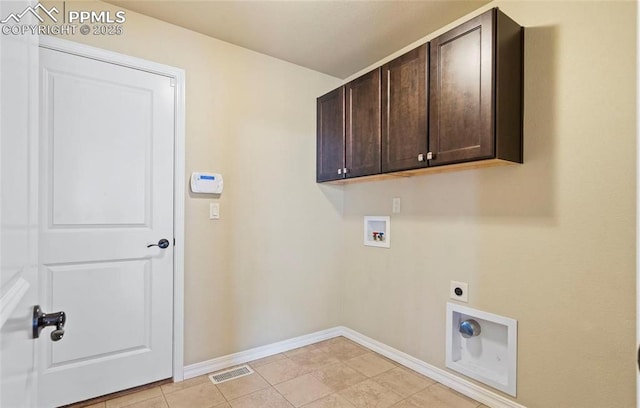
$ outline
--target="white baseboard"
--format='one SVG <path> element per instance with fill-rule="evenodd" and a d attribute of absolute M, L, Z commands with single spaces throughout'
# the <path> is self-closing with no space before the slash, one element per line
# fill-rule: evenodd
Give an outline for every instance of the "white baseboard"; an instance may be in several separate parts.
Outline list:
<path fill-rule="evenodd" d="M 339 326 L 333 328 L 259 347 L 187 366 L 184 369 L 184 380 L 248 362 L 257 359 L 266 357 L 339 336 L 343 336 L 402 365 L 430 378 L 464 395 L 492 408 L 527 408 L 520 404 L 447 371 L 434 366 L 344 326 Z"/>
<path fill-rule="evenodd" d="M 184 367 L 184 380 L 213 372 L 247 362 L 277 354 L 325 340 L 336 337 L 341 336 L 341 326 L 313 333 L 255 348 L 190 365 Z"/>
<path fill-rule="evenodd" d="M 400 364 L 432 379 L 446 386 L 459 392 L 464 395 L 492 408 L 526 408 L 526 407 L 467 380 L 416 358 L 346 327 L 340 327 L 341 335 Z"/>

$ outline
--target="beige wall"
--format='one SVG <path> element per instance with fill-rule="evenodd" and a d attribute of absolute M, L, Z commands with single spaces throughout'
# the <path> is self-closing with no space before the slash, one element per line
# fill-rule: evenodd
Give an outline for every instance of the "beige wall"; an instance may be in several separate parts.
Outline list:
<path fill-rule="evenodd" d="M 469 306 L 518 319 L 518 402 L 530 407 L 635 407 L 634 391 L 635 299 L 635 27 L 636 5 L 632 2 L 529 2 L 499 1 L 488 6 L 497 6 L 526 28 L 525 53 L 525 165 L 422 176 L 409 179 L 348 185 L 345 189 L 344 215 L 346 255 L 344 265 L 343 308 L 345 325 L 444 369 L 445 335 L 445 310 L 450 280 L 469 282 Z M 390 214 L 392 197 L 402 198 L 402 214 L 392 216 L 392 249 L 362 247 L 362 216 Z"/>
<path fill-rule="evenodd" d="M 339 321 L 337 303 L 327 300 L 337 298 L 339 287 L 335 283 L 340 260 L 335 237 L 328 237 L 317 231 L 338 231 L 341 224 L 341 199 L 339 191 L 322 190 L 315 183 L 315 97 L 338 84 L 337 79 L 128 11 L 123 36 L 106 37 L 76 35 L 75 41 L 181 68 L 186 71 L 186 171 L 217 171 L 225 176 L 225 189 L 220 199 L 221 221 L 208 220 L 208 206 L 215 199 L 186 193 L 185 292 L 185 363 L 190 364 L 335 326 Z M 67 3 L 67 9 L 119 10 L 106 3 Z"/>
<path fill-rule="evenodd" d="M 187 74 L 187 173 L 196 170 L 221 171 L 225 176 L 225 191 L 220 200 L 222 221 L 207 220 L 209 198 L 186 196 L 186 364 L 193 363 L 318 330 L 343 324 L 444 369 L 444 314 L 450 279 L 470 283 L 470 306 L 519 319 L 518 402 L 530 407 L 634 407 L 635 283 L 635 4 L 630 2 L 533 2 L 499 1 L 494 3 L 526 28 L 525 165 L 422 176 L 406 180 L 368 182 L 341 187 L 315 184 L 315 98 L 340 84 L 338 80 L 130 12 L 123 37 L 77 36 L 77 41 L 183 68 Z M 392 197 L 402 197 L 402 214 L 393 215 L 393 240 L 391 250 L 362 247 L 362 216 L 390 214 Z M 115 9 L 111 5 L 91 3 L 101 9 Z"/>

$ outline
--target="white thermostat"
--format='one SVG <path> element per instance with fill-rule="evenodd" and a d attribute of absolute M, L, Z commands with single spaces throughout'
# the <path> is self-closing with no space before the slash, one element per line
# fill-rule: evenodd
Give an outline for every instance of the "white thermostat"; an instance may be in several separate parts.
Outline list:
<path fill-rule="evenodd" d="M 192 192 L 197 193 L 221 194 L 223 190 L 223 178 L 221 174 L 213 173 L 208 173 L 194 172 L 191 176 L 191 183 L 190 183 Z"/>

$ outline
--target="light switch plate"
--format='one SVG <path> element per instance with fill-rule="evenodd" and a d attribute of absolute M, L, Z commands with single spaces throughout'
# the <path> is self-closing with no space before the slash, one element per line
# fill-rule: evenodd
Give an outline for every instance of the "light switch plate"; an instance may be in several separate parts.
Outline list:
<path fill-rule="evenodd" d="M 210 211 L 209 218 L 212 219 L 220 219 L 220 208 L 219 203 L 210 203 Z"/>
<path fill-rule="evenodd" d="M 451 281 L 450 286 L 450 298 L 459 301 L 464 302 L 468 302 L 468 284 L 463 282 Z"/>

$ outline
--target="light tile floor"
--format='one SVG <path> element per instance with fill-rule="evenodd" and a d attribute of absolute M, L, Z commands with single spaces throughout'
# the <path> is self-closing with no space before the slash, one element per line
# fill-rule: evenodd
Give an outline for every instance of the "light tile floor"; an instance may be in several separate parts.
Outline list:
<path fill-rule="evenodd" d="M 88 408 L 287 408 L 295 407 L 316 408 L 487 408 L 479 403 L 350 341 L 342 336 L 249 363 L 256 373 L 217 385 L 212 384 L 207 376 L 202 376 L 179 383 L 163 385 L 89 406 Z"/>

